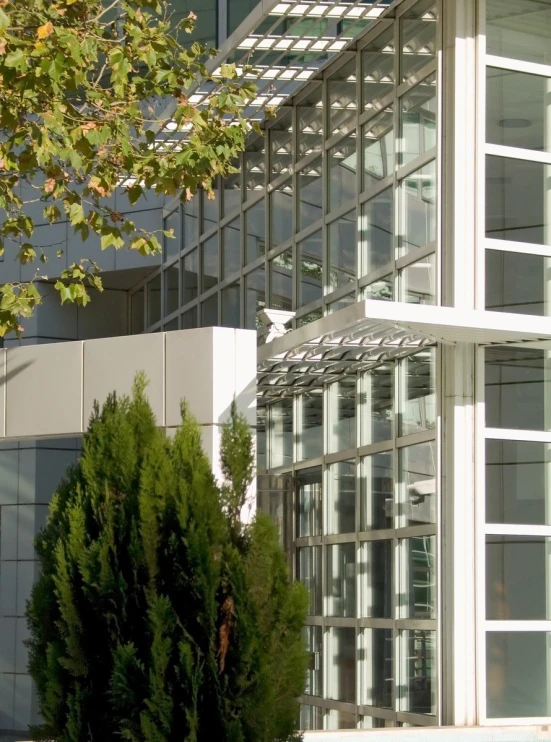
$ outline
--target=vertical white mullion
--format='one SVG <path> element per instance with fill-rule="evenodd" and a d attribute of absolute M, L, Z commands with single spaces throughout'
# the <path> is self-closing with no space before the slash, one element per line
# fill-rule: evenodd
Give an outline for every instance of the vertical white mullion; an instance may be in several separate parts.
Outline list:
<path fill-rule="evenodd" d="M 486 582 L 485 567 L 485 496 L 485 454 L 486 442 L 484 429 L 485 425 L 485 349 L 479 346 L 476 351 L 475 364 L 475 494 L 475 573 L 476 645 L 476 697 L 479 723 L 483 723 L 486 719 L 486 644 L 485 621 Z"/>

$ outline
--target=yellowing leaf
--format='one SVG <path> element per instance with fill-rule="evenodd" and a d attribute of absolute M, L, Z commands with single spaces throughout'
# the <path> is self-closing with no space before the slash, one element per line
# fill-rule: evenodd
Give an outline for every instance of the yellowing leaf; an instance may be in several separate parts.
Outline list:
<path fill-rule="evenodd" d="M 52 22 L 48 21 L 47 23 L 42 25 L 38 27 L 37 32 L 37 37 L 41 40 L 49 37 L 53 32 L 54 28 Z"/>

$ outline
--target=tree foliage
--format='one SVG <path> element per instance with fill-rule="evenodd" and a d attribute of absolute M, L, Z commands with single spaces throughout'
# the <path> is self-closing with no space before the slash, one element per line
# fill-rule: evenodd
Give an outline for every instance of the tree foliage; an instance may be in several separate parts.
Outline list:
<path fill-rule="evenodd" d="M 160 250 L 159 235 L 137 228 L 131 218 L 126 218 L 110 197 L 118 190 L 132 206 L 149 191 L 189 199 L 201 185 L 212 196 L 212 177 L 232 172 L 231 160 L 242 150 L 249 125 L 240 115 L 240 106 L 254 94 L 254 85 L 239 75 L 234 65 L 224 64 L 213 77 L 206 64 L 214 52 L 195 42 L 183 47 L 179 39 L 194 28 L 195 14 L 174 25 L 166 0 L 1 0 L 0 5 L 0 208 L 4 215 L 0 224 L 0 251 L 25 265 L 47 260 L 53 244 L 36 244 L 34 214 L 42 210 L 41 222 L 53 224 L 66 219 L 83 241 L 93 232 L 99 236 L 102 249 L 128 247 L 146 255 Z M 34 280 L 0 285 L 0 337 L 12 330 L 21 331 L 20 320 L 31 315 L 41 297 Z M 102 290 L 96 263 L 85 260 L 62 270 L 53 269 L 62 302 L 88 303 L 90 285 Z M 187 95 L 196 81 L 213 85 L 213 93 L 197 108 Z M 158 133 L 168 127 L 176 145 L 158 144 Z M 38 266 L 33 278 L 42 277 Z"/>
<path fill-rule="evenodd" d="M 70 470 L 54 496 L 48 522 L 35 544 L 43 568 L 28 605 L 30 670 L 36 682 L 44 725 L 34 731 L 37 738 L 66 742 L 130 740 L 134 742 L 225 742 L 272 742 L 296 738 L 297 698 L 304 686 L 306 657 L 301 636 L 308 601 L 302 585 L 290 583 L 285 557 L 272 521 L 259 513 L 249 527 L 238 524 L 202 450 L 200 428 L 184 406 L 181 426 L 172 439 L 159 429 L 144 394 L 144 383 L 138 379 L 131 398 L 111 398 L 93 414 L 79 465 Z M 245 421 L 234 410 L 224 433 L 225 487 L 242 499 L 251 479 L 243 476 L 243 463 L 250 459 L 251 441 Z"/>

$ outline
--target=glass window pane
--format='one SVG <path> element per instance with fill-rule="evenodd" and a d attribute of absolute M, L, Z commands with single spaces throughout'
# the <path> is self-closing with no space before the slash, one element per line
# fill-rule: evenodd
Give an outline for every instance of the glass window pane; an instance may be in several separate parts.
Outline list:
<path fill-rule="evenodd" d="M 297 549 L 297 580 L 301 582 L 306 588 L 309 594 L 309 615 L 322 615 L 322 559 L 321 546 L 303 547 Z"/>
<path fill-rule="evenodd" d="M 323 109 L 321 97 L 321 86 L 311 94 L 297 106 L 297 115 L 299 135 L 298 148 L 300 157 L 315 151 L 321 151 L 321 147 L 323 134 Z"/>
<path fill-rule="evenodd" d="M 150 326 L 157 322 L 161 319 L 161 276 L 159 272 L 147 285 L 147 302 L 148 326 Z"/>
<path fill-rule="evenodd" d="M 424 430 L 434 429 L 436 424 L 435 368 L 435 348 L 429 348 L 413 355 L 401 361 L 402 397 L 400 404 L 400 429 L 401 435 L 407 435 Z"/>
<path fill-rule="evenodd" d="M 299 460 L 318 457 L 322 455 L 323 451 L 323 389 L 314 389 L 298 396 L 299 416 L 300 424 L 298 434 Z"/>
<path fill-rule="evenodd" d="M 361 422 L 361 429 L 362 445 L 370 444 L 392 439 L 393 414 L 394 364 L 383 364 L 363 374 L 361 390 L 362 413 Z"/>
<path fill-rule="evenodd" d="M 199 205 L 200 199 L 198 194 L 189 201 L 184 202 L 183 209 L 183 248 L 187 247 L 197 241 L 199 232 Z"/>
<path fill-rule="evenodd" d="M 387 29 L 368 44 L 362 52 L 363 78 L 363 102 L 364 108 L 369 109 L 393 91 L 395 82 L 394 75 L 395 50 L 393 29 Z"/>
<path fill-rule="evenodd" d="M 291 172 L 291 168 L 293 159 L 293 144 L 292 117 L 289 113 L 276 122 L 269 130 L 270 148 L 270 179 L 273 179 L 285 172 Z"/>
<path fill-rule="evenodd" d="M 327 563 L 326 610 L 326 615 L 340 617 L 356 617 L 356 547 L 355 543 L 330 545 L 326 547 Z"/>
<path fill-rule="evenodd" d="M 274 248 L 283 243 L 291 239 L 293 232 L 293 204 L 294 200 L 291 180 L 288 181 L 270 194 L 271 214 L 271 248 Z"/>
<path fill-rule="evenodd" d="M 132 334 L 136 334 L 141 333 L 145 329 L 144 324 L 145 318 L 144 295 L 144 289 L 143 287 L 131 295 L 131 330 Z"/>
<path fill-rule="evenodd" d="M 245 326 L 249 329 L 256 329 L 263 324 L 257 318 L 258 312 L 265 308 L 265 269 L 263 265 L 245 276 Z"/>
<path fill-rule="evenodd" d="M 361 547 L 360 582 L 360 616 L 370 618 L 392 618 L 393 574 L 393 563 L 392 559 L 393 545 L 392 540 L 378 540 L 363 543 Z"/>
<path fill-rule="evenodd" d="M 219 256 L 218 233 L 201 244 L 202 258 L 202 293 L 214 287 L 218 282 L 220 278 L 219 265 Z"/>
<path fill-rule="evenodd" d="M 356 376 L 351 376 L 329 386 L 328 444 L 330 453 L 356 447 Z"/>
<path fill-rule="evenodd" d="M 213 185 L 212 195 L 209 199 L 207 192 L 203 190 L 201 190 L 203 210 L 203 227 L 202 231 L 205 232 L 216 226 L 218 222 L 220 206 L 220 190 L 218 186 L 218 182 L 215 178 Z"/>
<path fill-rule="evenodd" d="M 183 258 L 183 284 L 182 288 L 183 294 L 183 305 L 197 298 L 198 292 L 198 250 L 195 249 Z"/>
<path fill-rule="evenodd" d="M 268 435 L 269 467 L 273 468 L 291 464 L 293 452 L 293 397 L 287 397 L 273 404 L 268 406 Z"/>
<path fill-rule="evenodd" d="M 402 507 L 399 515 L 400 525 L 405 526 L 424 525 L 436 523 L 436 442 L 429 442 L 404 448 L 400 452 L 400 466 L 401 472 L 400 479 L 402 487 Z"/>
<path fill-rule="evenodd" d="M 177 330 L 179 329 L 179 317 L 176 317 L 171 321 L 163 325 L 163 331 L 167 332 Z"/>
<path fill-rule="evenodd" d="M 408 266 L 401 271 L 402 290 L 403 300 L 408 303 L 431 305 L 436 304 L 436 285 L 435 254 L 430 254 L 421 260 Z"/>
<path fill-rule="evenodd" d="M 436 169 L 435 162 L 431 162 L 417 171 L 409 175 L 401 182 L 400 189 L 401 211 L 401 245 L 403 253 L 419 248 L 436 241 L 436 222 L 437 218 L 436 207 L 437 192 L 436 185 Z"/>
<path fill-rule="evenodd" d="M 339 133 L 344 133 L 350 130 L 354 125 L 356 117 L 357 100 L 356 69 L 355 60 L 345 65 L 330 76 L 328 82 L 329 126 L 329 136 Z"/>
<path fill-rule="evenodd" d="M 327 313 L 330 314 L 352 305 L 352 304 L 356 303 L 356 298 L 355 293 L 344 296 L 333 302 L 327 303 Z"/>
<path fill-rule="evenodd" d="M 296 475 L 297 491 L 297 537 L 321 535 L 322 495 L 322 474 L 321 467 L 316 467 L 311 469 L 300 470 Z"/>
<path fill-rule="evenodd" d="M 497 347 L 486 349 L 486 426 L 494 428 L 506 428 L 541 431 L 550 430 L 551 420 L 546 412 L 549 406 L 549 384 L 551 380 L 549 352 L 530 348 L 513 348 Z"/>
<path fill-rule="evenodd" d="M 341 287 L 355 283 L 357 274 L 357 259 L 356 255 L 357 235 L 356 210 L 354 210 L 333 222 L 328 229 L 329 249 L 329 291 L 333 291 Z"/>
<path fill-rule="evenodd" d="M 323 311 L 321 307 L 297 318 L 296 323 L 297 328 L 303 326 L 307 324 L 315 321 L 319 319 L 323 316 Z"/>
<path fill-rule="evenodd" d="M 393 457 L 391 451 L 364 457 L 361 464 L 360 525 L 360 531 L 384 529 L 392 528 L 393 520 L 394 479 L 393 468 Z"/>
<path fill-rule="evenodd" d="M 385 719 L 372 716 L 365 715 L 360 717 L 359 727 L 357 727 L 361 729 L 384 728 L 391 728 L 395 726 L 394 720 L 390 719 Z"/>
<path fill-rule="evenodd" d="M 393 648 L 394 642 L 392 629 L 363 629 L 360 634 L 359 660 L 360 664 L 360 704 L 382 708 L 393 708 L 394 653 Z M 379 724 L 361 726 L 363 728 L 370 728 Z M 374 717 L 362 717 L 366 720 Z"/>
<path fill-rule="evenodd" d="M 551 525 L 551 444 L 534 442 L 486 440 L 486 523 L 494 523 Z"/>
<path fill-rule="evenodd" d="M 299 231 L 313 224 L 322 217 L 322 160 L 319 158 L 312 162 L 303 170 L 299 172 L 297 177 L 299 193 L 299 203 L 298 224 L 297 228 Z"/>
<path fill-rule="evenodd" d="M 223 216 L 228 216 L 239 208 L 241 203 L 241 180 L 242 174 L 239 172 L 230 175 L 227 177 L 222 179 L 223 193 L 223 200 L 222 204 L 223 208 Z M 235 161 L 234 166 L 240 169 L 240 161 Z"/>
<path fill-rule="evenodd" d="M 179 264 L 177 262 L 164 271 L 165 310 L 165 316 L 166 316 L 177 310 L 179 305 Z"/>
<path fill-rule="evenodd" d="M 370 284 L 365 286 L 362 291 L 362 298 L 366 299 L 375 300 L 392 301 L 394 294 L 394 282 L 392 276 L 387 276 Z"/>
<path fill-rule="evenodd" d="M 362 275 L 366 275 L 394 260 L 394 222 L 393 189 L 389 188 L 363 204 L 362 209 L 359 230 L 360 248 Z"/>
<path fill-rule="evenodd" d="M 300 712 L 299 727 L 301 731 L 308 731 L 323 730 L 323 724 L 324 710 L 320 707 L 301 704 L 300 707 Z"/>
<path fill-rule="evenodd" d="M 262 200 L 245 212 L 246 256 L 246 262 L 248 263 L 265 254 L 266 250 L 265 225 L 265 202 Z"/>
<path fill-rule="evenodd" d="M 166 231 L 172 231 L 173 236 L 172 238 L 163 236 L 164 250 L 164 260 L 166 261 L 179 254 L 182 246 L 181 243 L 181 226 L 180 209 L 179 207 L 169 215 L 164 221 L 164 225 L 163 229 Z"/>
<path fill-rule="evenodd" d="M 283 310 L 291 310 L 293 302 L 293 267 L 292 250 L 288 249 L 270 261 L 270 307 Z"/>
<path fill-rule="evenodd" d="M 327 476 L 328 490 L 326 508 L 326 532 L 329 534 L 354 533 L 356 529 L 355 515 L 356 511 L 356 465 L 351 461 L 337 463 L 329 466 Z"/>
<path fill-rule="evenodd" d="M 327 697 L 335 700 L 356 703 L 356 631 L 352 628 L 339 628 L 333 627 L 328 630 L 327 655 Z"/>
<path fill-rule="evenodd" d="M 241 224 L 239 216 L 222 229 L 223 267 L 223 277 L 227 277 L 239 271 L 241 266 Z"/>
<path fill-rule="evenodd" d="M 327 722 L 326 729 L 330 730 L 351 729 L 356 729 L 356 713 L 333 709 L 329 709 L 326 716 Z"/>
<path fill-rule="evenodd" d="M 222 311 L 221 324 L 225 327 L 239 328 L 241 324 L 240 319 L 240 283 L 236 282 L 224 288 L 221 293 Z"/>
<path fill-rule="evenodd" d="M 516 0 L 487 0 L 486 6 L 487 10 L 487 52 L 490 54 L 544 64 L 551 64 L 551 59 L 549 53 L 551 38 L 551 0 L 523 0 L 522 5 Z"/>
<path fill-rule="evenodd" d="M 343 204 L 355 197 L 356 191 L 357 156 L 356 151 L 356 137 L 355 133 L 346 137 L 328 151 L 329 165 L 329 211 L 339 208 Z"/>
<path fill-rule="evenodd" d="M 551 616 L 551 606 L 549 602 L 551 539 L 537 536 L 486 536 L 486 620 L 549 620 Z"/>
<path fill-rule="evenodd" d="M 486 668 L 487 714 L 489 718 L 526 717 L 543 717 L 551 715 L 551 664 L 550 659 L 551 633 L 539 632 L 487 632 L 486 637 Z"/>
<path fill-rule="evenodd" d="M 403 710 L 414 713 L 435 715 L 436 711 L 437 688 L 436 673 L 437 669 L 436 658 L 436 631 L 410 630 L 401 632 L 400 643 L 400 651 L 404 653 L 404 662 L 405 676 L 400 682 L 401 690 L 403 694 Z"/>
<path fill-rule="evenodd" d="M 430 62 L 436 57 L 437 30 L 437 13 L 435 0 L 420 0 L 400 18 L 401 45 L 400 64 L 402 80 L 406 80 Z"/>
<path fill-rule="evenodd" d="M 393 108 L 389 107 L 371 119 L 362 127 L 363 149 L 363 190 L 370 188 L 385 178 L 392 176 L 394 169 L 394 149 Z"/>
<path fill-rule="evenodd" d="M 546 186 L 548 166 L 541 163 L 504 157 L 488 156 L 486 160 L 486 236 L 493 239 L 510 240 L 534 244 L 551 245 L 551 209 L 548 202 L 550 192 Z"/>
<path fill-rule="evenodd" d="M 267 469 L 266 446 L 266 428 L 267 412 L 266 407 L 257 406 L 256 419 L 256 455 L 257 473 Z M 278 518 L 274 518 L 279 530 L 281 539 L 283 537 L 282 526 L 282 517 Z M 259 485 L 258 492 L 258 501 L 260 500 L 261 490 Z"/>
<path fill-rule="evenodd" d="M 218 326 L 218 295 L 216 293 L 201 303 L 201 308 L 202 326 L 205 327 Z"/>
<path fill-rule="evenodd" d="M 428 151 L 436 146 L 437 99 L 436 94 L 436 75 L 431 75 L 413 88 L 401 98 L 401 138 L 400 147 L 401 151 L 400 164 L 405 165 L 423 153 Z"/>
<path fill-rule="evenodd" d="M 304 692 L 307 695 L 322 696 L 323 651 L 322 627 L 318 626 L 304 626 L 304 632 L 306 648 L 309 655 L 309 661 L 307 673 L 306 686 Z M 320 547 L 315 547 L 320 551 Z"/>
<path fill-rule="evenodd" d="M 182 318 L 182 329 L 193 329 L 198 327 L 198 314 L 197 307 L 195 306 L 188 311 L 183 313 Z"/>
<path fill-rule="evenodd" d="M 493 311 L 498 311 L 541 316 L 549 316 L 551 312 L 551 306 L 549 290 L 549 279 L 551 267 L 551 259 L 542 256 L 488 249 L 486 253 L 486 309 Z"/>
<path fill-rule="evenodd" d="M 548 95 L 549 80 L 545 77 L 507 70 L 487 67 L 487 100 L 486 141 L 493 144 L 516 147 L 538 151 L 551 151 L 551 137 L 547 136 L 546 127 L 549 114 L 549 104 L 545 102 Z"/>
<path fill-rule="evenodd" d="M 403 569 L 401 573 L 403 577 L 404 583 L 401 587 L 402 601 L 402 614 L 404 618 L 424 620 L 436 618 L 437 587 L 436 582 L 436 536 L 424 536 L 404 539 L 401 544 L 401 559 L 403 559 Z"/>
<path fill-rule="evenodd" d="M 245 200 L 252 197 L 255 193 L 262 190 L 265 184 L 265 142 L 264 137 L 260 137 L 256 142 L 248 145 L 244 155 L 244 170 L 245 186 L 246 190 L 245 195 Z"/>
<path fill-rule="evenodd" d="M 321 299 L 323 294 L 322 245 L 322 231 L 320 230 L 297 244 L 298 259 L 300 267 L 300 274 L 298 304 L 299 307 L 304 306 L 314 301 Z"/>

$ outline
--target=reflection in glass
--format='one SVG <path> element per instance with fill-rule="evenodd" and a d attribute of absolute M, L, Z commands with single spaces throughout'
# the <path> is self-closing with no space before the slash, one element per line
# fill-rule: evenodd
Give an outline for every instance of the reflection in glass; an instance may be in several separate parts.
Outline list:
<path fill-rule="evenodd" d="M 277 121 L 269 130 L 270 148 L 270 180 L 286 172 L 291 172 L 291 167 L 293 159 L 293 143 L 292 120 L 292 114 L 289 113 Z"/>
<path fill-rule="evenodd" d="M 329 730 L 350 729 L 356 729 L 356 715 L 352 712 L 333 709 L 329 709 L 326 716 L 327 722 L 326 728 Z"/>
<path fill-rule="evenodd" d="M 518 159 L 493 156 L 486 156 L 486 234 L 489 238 L 545 245 L 551 245 L 551 209 L 549 205 L 549 190 L 546 185 L 549 166 L 541 163 Z"/>
<path fill-rule="evenodd" d="M 361 617 L 376 618 L 392 618 L 393 576 L 392 572 L 393 566 L 392 558 L 393 544 L 392 540 L 376 540 L 363 543 L 361 547 L 361 560 L 359 570 L 359 584 L 361 604 L 360 613 Z"/>
<path fill-rule="evenodd" d="M 157 322 L 161 319 L 161 276 L 159 272 L 147 285 L 147 304 L 148 326 L 150 326 Z"/>
<path fill-rule="evenodd" d="M 275 309 L 288 310 L 292 310 L 293 294 L 293 267 L 292 250 L 289 248 L 269 262 L 270 276 L 270 306 Z"/>
<path fill-rule="evenodd" d="M 487 714 L 489 718 L 502 718 L 543 717 L 551 715 L 551 698 L 550 687 L 551 669 L 549 648 L 551 643 L 551 633 L 527 631 L 513 632 L 490 632 L 486 633 L 486 668 Z"/>
<path fill-rule="evenodd" d="M 311 311 L 303 315 L 296 320 L 296 324 L 297 328 L 305 325 L 315 321 L 319 319 L 323 316 L 323 309 L 319 308 Z"/>
<path fill-rule="evenodd" d="M 346 133 L 355 123 L 357 103 L 356 84 L 356 64 L 355 60 L 345 65 L 331 75 L 328 80 L 329 126 L 329 136 L 339 133 Z"/>
<path fill-rule="evenodd" d="M 434 429 L 436 424 L 435 368 L 435 348 L 428 348 L 404 359 L 401 363 L 402 397 L 400 404 L 400 435 L 406 435 L 425 430 Z"/>
<path fill-rule="evenodd" d="M 297 121 L 299 137 L 298 145 L 299 157 L 304 156 L 315 151 L 321 151 L 322 138 L 323 134 L 323 120 L 322 91 L 321 85 L 297 106 Z"/>
<path fill-rule="evenodd" d="M 322 160 L 319 158 L 310 163 L 306 168 L 299 172 L 297 178 L 299 193 L 298 230 L 301 230 L 313 224 L 322 217 Z"/>
<path fill-rule="evenodd" d="M 227 277 L 240 270 L 241 260 L 241 233 L 240 220 L 239 216 L 222 229 L 222 242 L 223 258 L 222 262 L 223 270 L 223 278 Z"/>
<path fill-rule="evenodd" d="M 331 627 L 328 632 L 327 653 L 327 697 L 336 700 L 355 703 L 356 699 L 356 633 L 354 628 L 343 628 Z"/>
<path fill-rule="evenodd" d="M 361 392 L 362 414 L 361 428 L 362 432 L 362 445 L 375 443 L 392 438 L 393 410 L 394 364 L 382 364 L 367 372 L 362 377 Z"/>
<path fill-rule="evenodd" d="M 202 293 L 214 287 L 218 282 L 220 278 L 219 271 L 219 257 L 218 234 L 216 234 L 201 244 L 202 258 Z"/>
<path fill-rule="evenodd" d="M 163 323 L 163 331 L 165 332 L 169 332 L 180 329 L 179 328 L 179 319 L 180 318 L 176 317 L 174 319 L 167 323 Z"/>
<path fill-rule="evenodd" d="M 221 292 L 222 311 L 221 316 L 221 325 L 225 327 L 240 328 L 240 282 L 236 282 L 224 288 Z"/>
<path fill-rule="evenodd" d="M 360 517 L 360 530 L 364 531 L 393 528 L 393 506 L 394 488 L 393 457 L 391 451 L 364 457 L 361 464 Z"/>
<path fill-rule="evenodd" d="M 402 543 L 403 573 L 404 584 L 400 587 L 403 598 L 402 605 L 404 617 L 423 620 L 436 618 L 436 603 L 437 597 L 436 574 L 436 536 L 424 536 L 404 539 Z"/>
<path fill-rule="evenodd" d="M 218 326 L 219 323 L 218 318 L 218 294 L 216 293 L 201 303 L 201 325 L 204 327 Z"/>
<path fill-rule="evenodd" d="M 238 209 L 241 203 L 241 171 L 230 175 L 222 179 L 223 195 L 223 216 L 227 216 L 229 215 Z M 235 161 L 234 166 L 240 169 L 240 161 Z"/>
<path fill-rule="evenodd" d="M 137 334 L 143 332 L 144 328 L 145 313 L 144 300 L 144 289 L 143 287 L 131 295 L 131 330 L 132 334 Z"/>
<path fill-rule="evenodd" d="M 199 204 L 200 200 L 199 195 L 196 195 L 189 201 L 184 202 L 183 207 L 183 247 L 185 248 L 197 241 L 199 232 Z"/>
<path fill-rule="evenodd" d="M 329 534 L 354 533 L 356 529 L 355 517 L 356 509 L 356 465 L 352 462 L 348 461 L 329 465 L 327 473 L 327 479 L 328 489 L 326 507 L 326 532 Z"/>
<path fill-rule="evenodd" d="M 244 279 L 245 283 L 245 326 L 249 329 L 257 329 L 261 324 L 257 317 L 258 313 L 265 307 L 265 268 L 262 266 L 247 274 Z"/>
<path fill-rule="evenodd" d="M 190 309 L 182 314 L 182 329 L 193 329 L 198 327 L 198 313 L 197 306 L 195 306 Z"/>
<path fill-rule="evenodd" d="M 297 537 L 321 535 L 322 495 L 322 474 L 321 467 L 316 467 L 311 469 L 300 470 L 296 475 L 297 493 Z"/>
<path fill-rule="evenodd" d="M 405 652 L 405 677 L 400 678 L 400 688 L 404 701 L 404 711 L 414 713 L 435 715 L 436 711 L 437 684 L 436 679 L 436 631 L 410 630 L 401 632 L 401 651 Z"/>
<path fill-rule="evenodd" d="M 330 453 L 356 447 L 356 376 L 343 378 L 329 387 L 328 443 Z"/>
<path fill-rule="evenodd" d="M 549 53 L 551 38 L 551 3 L 547 0 L 523 0 L 522 4 L 515 0 L 486 0 L 486 14 L 487 18 L 486 31 L 487 53 L 505 57 L 544 64 L 551 65 L 551 58 Z"/>
<path fill-rule="evenodd" d="M 306 649 L 309 655 L 309 662 L 307 671 L 306 684 L 304 692 L 307 695 L 322 696 L 322 690 L 323 656 L 322 626 L 304 626 L 304 634 Z"/>
<path fill-rule="evenodd" d="M 437 13 L 435 0 L 421 0 L 401 17 L 400 22 L 401 45 L 400 56 L 401 80 L 406 80 L 430 62 L 436 58 L 437 30 Z"/>
<path fill-rule="evenodd" d="M 327 560 L 326 612 L 327 616 L 348 617 L 355 617 L 356 613 L 356 543 L 346 543 L 326 546 Z"/>
<path fill-rule="evenodd" d="M 400 164 L 405 165 L 421 154 L 428 151 L 436 146 L 436 131 L 437 109 L 436 86 L 436 75 L 433 74 L 414 87 L 401 98 L 401 155 Z"/>
<path fill-rule="evenodd" d="M 389 188 L 363 204 L 360 222 L 359 232 L 362 272 L 363 276 L 389 263 L 394 260 L 394 225 L 393 189 Z"/>
<path fill-rule="evenodd" d="M 528 348 L 495 347 L 486 349 L 486 388 L 485 392 L 486 426 L 493 428 L 506 428 L 541 431 L 550 430 L 551 420 L 546 413 L 548 407 L 549 385 L 551 381 L 549 352 Z"/>
<path fill-rule="evenodd" d="M 549 273 L 551 266 L 551 260 L 543 256 L 489 249 L 486 252 L 486 309 L 493 311 L 498 311 L 541 316 L 549 316 L 551 312 Z"/>
<path fill-rule="evenodd" d="M 176 208 L 164 221 L 163 229 L 166 231 L 172 231 L 173 237 L 163 236 L 164 250 L 164 260 L 166 261 L 179 254 L 182 246 L 181 243 L 181 227 L 180 208 Z"/>
<path fill-rule="evenodd" d="M 300 422 L 298 434 L 299 454 L 301 460 L 321 456 L 323 452 L 323 390 L 318 388 L 304 393 L 298 397 L 299 415 Z"/>
<path fill-rule="evenodd" d="M 197 298 L 198 292 L 198 282 L 199 278 L 198 273 L 198 249 L 195 249 L 183 258 L 183 283 L 182 287 L 183 295 L 183 303 L 184 305 Z"/>
<path fill-rule="evenodd" d="M 522 441 L 503 441 L 486 439 L 486 523 L 493 523 L 551 525 L 551 445 L 546 443 Z"/>
<path fill-rule="evenodd" d="M 399 514 L 401 525 L 408 526 L 432 524 L 436 522 L 436 443 L 433 441 L 400 449 L 401 481 L 403 489 L 403 497 Z"/>
<path fill-rule="evenodd" d="M 360 717 L 359 727 L 357 727 L 361 729 L 384 728 L 391 728 L 395 726 L 395 722 L 391 719 L 387 719 L 379 718 L 375 716 L 364 715 Z"/>
<path fill-rule="evenodd" d="M 339 208 L 343 204 L 355 197 L 356 191 L 357 158 L 356 149 L 356 137 L 355 133 L 346 137 L 328 151 L 329 165 L 329 211 Z"/>
<path fill-rule="evenodd" d="M 363 86 L 363 104 L 365 109 L 372 109 L 376 104 L 393 91 L 394 83 L 394 65 L 395 51 L 393 30 L 390 28 L 381 33 L 362 50 Z"/>
<path fill-rule="evenodd" d="M 550 574 L 549 563 L 551 539 L 538 536 L 488 536 L 486 538 L 486 620 L 549 620 L 551 616 L 550 593 Z"/>
<path fill-rule="evenodd" d="M 431 305 L 436 304 L 436 285 L 435 254 L 430 254 L 421 260 L 411 264 L 401 271 L 402 288 L 403 300 L 408 303 Z"/>
<path fill-rule="evenodd" d="M 328 229 L 329 247 L 329 291 L 333 291 L 340 287 L 355 283 L 357 274 L 356 239 L 357 226 L 356 221 L 356 211 L 354 210 L 333 222 Z"/>
<path fill-rule="evenodd" d="M 300 269 L 300 274 L 298 304 L 299 307 L 306 305 L 321 298 L 323 293 L 322 242 L 322 231 L 320 230 L 297 244 L 297 252 Z"/>
<path fill-rule="evenodd" d="M 516 147 L 538 151 L 551 151 L 551 138 L 546 135 L 546 105 L 546 98 L 548 94 L 548 78 L 515 71 L 488 67 L 486 89 L 487 100 L 486 119 L 486 141 L 493 144 Z"/>
<path fill-rule="evenodd" d="M 248 145 L 244 155 L 244 166 L 245 200 L 252 197 L 254 193 L 263 189 L 265 180 L 265 141 L 264 137 L 260 137 L 254 142 Z"/>
<path fill-rule="evenodd" d="M 179 306 L 179 264 L 177 262 L 164 271 L 165 310 L 165 316 L 166 316 L 177 310 Z"/>
<path fill-rule="evenodd" d="M 308 591 L 309 597 L 309 615 L 322 615 L 322 559 L 321 546 L 315 546 L 313 547 L 302 547 L 297 549 L 297 578 L 305 587 Z"/>
<path fill-rule="evenodd" d="M 350 306 L 356 302 L 356 298 L 355 293 L 347 295 L 327 304 L 327 313 L 331 314 L 349 306 Z"/>
<path fill-rule="evenodd" d="M 394 284 L 392 276 L 387 276 L 383 278 L 365 286 L 362 293 L 364 299 L 375 300 L 392 301 L 394 293 L 393 288 Z"/>
<path fill-rule="evenodd" d="M 323 730 L 323 721 L 324 711 L 321 707 L 304 704 L 300 704 L 300 712 L 299 727 L 301 731 L 308 731 Z"/>
<path fill-rule="evenodd" d="M 285 242 L 291 239 L 293 232 L 293 193 L 291 181 L 286 181 L 283 185 L 269 195 L 271 207 L 270 236 L 272 249 Z"/>
<path fill-rule="evenodd" d="M 293 397 L 286 397 L 267 407 L 267 411 L 269 468 L 273 468 L 291 464 L 293 452 Z"/>
<path fill-rule="evenodd" d="M 394 668 L 393 633 L 391 629 L 363 629 L 360 634 L 360 648 L 359 652 L 360 672 L 360 704 L 374 706 L 381 708 L 393 708 L 393 688 Z"/>
<path fill-rule="evenodd" d="M 265 254 L 266 250 L 265 237 L 265 202 L 262 200 L 245 212 L 246 256 L 246 262 L 248 263 Z"/>
<path fill-rule="evenodd" d="M 256 412 L 256 456 L 257 472 L 262 472 L 267 468 L 266 447 L 267 437 L 266 432 L 267 410 L 265 406 L 257 405 Z M 275 516 L 274 521 L 278 527 L 280 535 L 281 542 L 283 545 L 283 531 L 282 527 L 283 521 L 282 513 L 279 518 Z M 261 487 L 257 481 L 258 501 L 260 503 L 261 491 Z M 281 498 L 279 498 L 281 503 Z"/>
<path fill-rule="evenodd" d="M 374 185 L 384 178 L 392 176 L 394 169 L 394 154 L 393 109 L 389 107 L 371 119 L 362 127 L 363 147 L 363 191 Z"/>
<path fill-rule="evenodd" d="M 436 182 L 436 167 L 434 161 L 405 177 L 400 187 L 401 211 L 401 246 L 404 253 L 424 246 L 436 241 L 436 201 L 437 197 Z"/>

